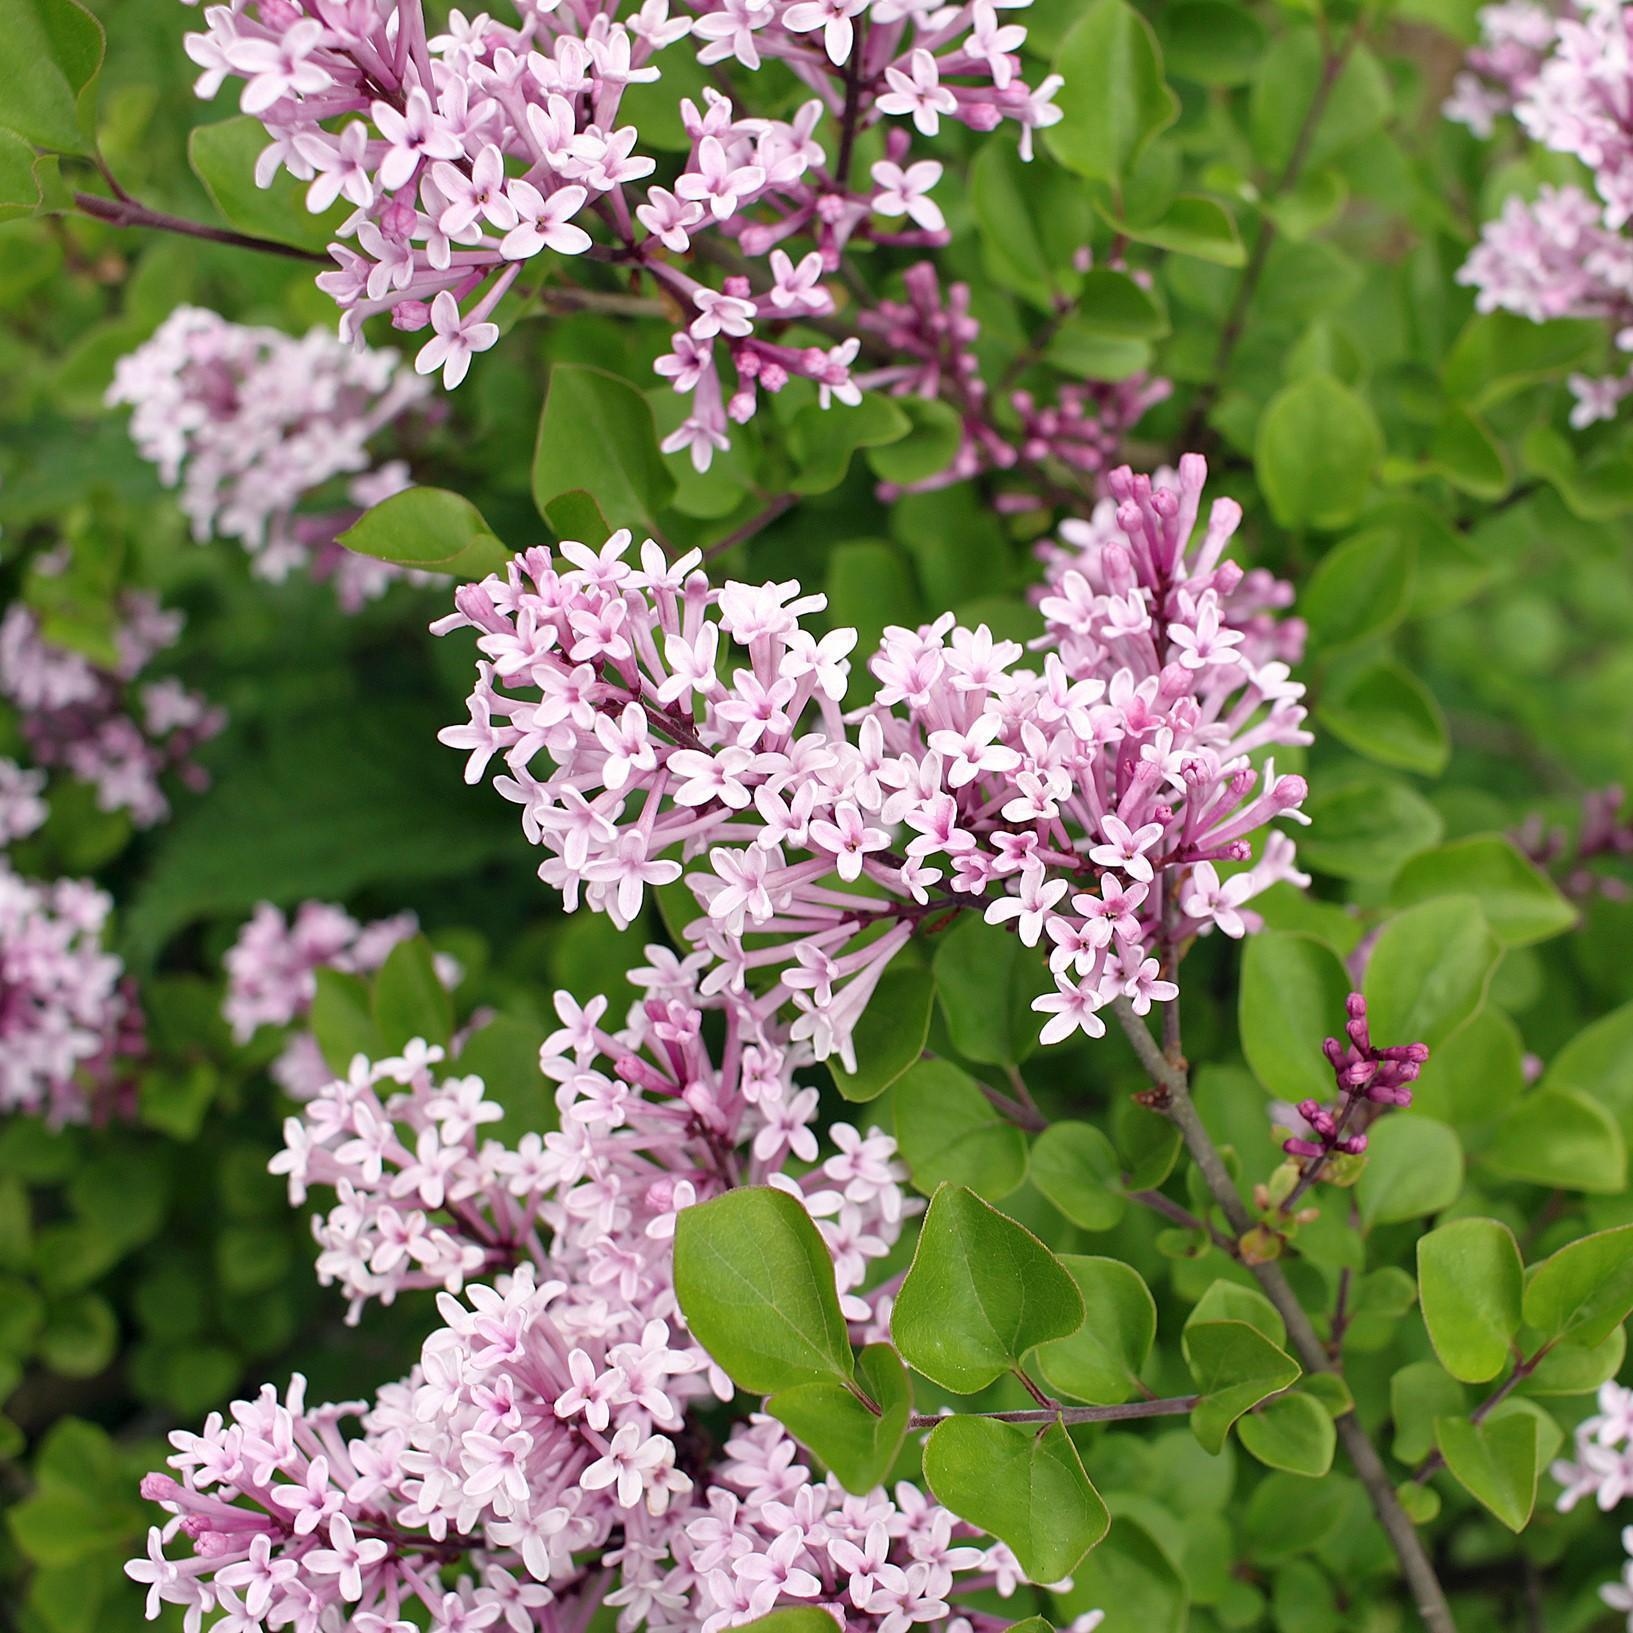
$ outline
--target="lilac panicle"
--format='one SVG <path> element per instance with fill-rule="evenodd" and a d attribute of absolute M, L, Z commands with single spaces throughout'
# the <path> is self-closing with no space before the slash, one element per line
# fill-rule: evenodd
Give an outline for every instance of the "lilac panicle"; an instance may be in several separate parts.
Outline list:
<path fill-rule="evenodd" d="M 942 617 L 916 631 L 892 626 L 868 664 L 878 689 L 847 711 L 854 630 L 814 634 L 801 622 L 826 605 L 794 582 L 711 586 L 695 552 L 673 563 L 649 540 L 630 564 L 631 535 L 526 552 L 502 574 L 462 588 L 436 631 L 473 630 L 481 655 L 467 723 L 444 730 L 442 741 L 467 752 L 466 780 L 480 781 L 497 759 L 496 790 L 519 806 L 526 836 L 547 853 L 539 871 L 573 909 L 582 902 L 628 925 L 651 888 L 684 879 L 703 913 L 685 932 L 709 966 L 704 989 L 746 995 L 764 1017 L 791 1003 L 795 1037 L 854 1068 L 852 1031 L 884 971 L 917 929 L 971 911 L 1008 926 L 1050 966 L 1037 1009 L 1045 1042 L 1105 1031 L 1100 1008 L 1123 996 L 1141 1013 L 1175 995 L 1157 950 L 1194 934 L 1241 935 L 1258 922 L 1247 902 L 1294 871 L 1292 841 L 1272 828 L 1252 869 L 1220 873 L 1250 858 L 1251 838 L 1282 814 L 1299 819 L 1305 780 L 1251 763 L 1259 752 L 1307 742 L 1301 694 L 1263 617 L 1263 584 L 1243 598 L 1244 570 L 1223 556 L 1241 514 L 1232 500 L 1217 500 L 1195 542 L 1206 464 L 1188 455 L 1171 484 L 1113 471 L 1116 532 L 1062 563 L 1040 605 L 1047 626 L 1031 668 L 1020 645 Z"/>

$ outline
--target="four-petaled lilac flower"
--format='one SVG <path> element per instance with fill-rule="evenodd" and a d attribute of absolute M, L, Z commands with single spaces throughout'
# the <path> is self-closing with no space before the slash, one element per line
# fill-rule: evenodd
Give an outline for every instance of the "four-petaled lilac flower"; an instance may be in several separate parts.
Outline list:
<path fill-rule="evenodd" d="M 416 373 L 427 374 L 441 368 L 445 385 L 451 389 L 464 380 L 473 354 L 492 348 L 499 336 L 498 325 L 461 312 L 458 302 L 449 290 L 438 292 L 431 308 L 431 320 L 435 335 L 420 350 L 415 359 Z"/>

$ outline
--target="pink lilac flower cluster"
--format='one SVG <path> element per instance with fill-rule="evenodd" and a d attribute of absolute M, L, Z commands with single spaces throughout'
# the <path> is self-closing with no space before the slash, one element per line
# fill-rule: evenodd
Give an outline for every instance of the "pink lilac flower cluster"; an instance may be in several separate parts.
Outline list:
<path fill-rule="evenodd" d="M 1513 837 L 1516 843 L 1535 865 L 1553 875 L 1562 890 L 1574 899 L 1583 901 L 1597 894 L 1613 901 L 1626 901 L 1632 893 L 1625 878 L 1595 870 L 1592 864 L 1614 858 L 1633 858 L 1633 817 L 1623 814 L 1627 796 L 1620 786 L 1612 785 L 1583 794 L 1580 804 L 1580 818 L 1574 842 L 1564 826 L 1547 824 L 1539 814 L 1530 816 Z"/>
<path fill-rule="evenodd" d="M 237 1042 L 246 1043 L 262 1026 L 285 1027 L 307 1017 L 316 994 L 316 971 L 322 968 L 360 975 L 376 972 L 394 947 L 418 932 L 417 916 L 408 911 L 363 925 L 337 905 L 310 900 L 297 907 L 292 920 L 271 903 L 261 903 L 223 959 L 226 978 L 223 1012 Z M 293 1099 L 310 1100 L 332 1077 L 310 1032 L 299 1032 L 291 1038 L 271 1068 L 271 1075 Z M 457 985 L 462 974 L 456 961 L 444 953 L 436 957 L 438 975 L 449 989 Z"/>
<path fill-rule="evenodd" d="M 1063 382 L 1053 402 L 1040 402 L 1033 392 L 1017 389 L 1008 394 L 1009 423 L 999 424 L 974 350 L 981 328 L 970 309 L 970 286 L 957 282 L 944 295 L 935 264 L 925 260 L 904 273 L 905 300 L 884 299 L 856 315 L 862 332 L 876 340 L 887 360 L 857 378 L 863 388 L 948 401 L 960 414 L 960 442 L 946 469 L 905 488 L 885 483 L 879 493 L 886 502 L 908 491 L 931 491 L 991 470 L 1008 471 L 1022 464 L 1035 469 L 1051 462 L 1099 478 L 1116 465 L 1126 434 L 1148 409 L 1171 395 L 1172 382 L 1140 373 L 1118 382 Z M 1016 491 L 1002 496 L 1004 508 L 1025 508 L 1038 503 L 1038 496 Z"/>
<path fill-rule="evenodd" d="M 1555 1460 L 1549 1471 L 1560 1490 L 1555 1505 L 1560 1512 L 1570 1512 L 1582 1499 L 1591 1497 L 1601 1511 L 1610 1511 L 1633 1495 L 1633 1390 L 1609 1380 L 1598 1389 L 1598 1411 L 1577 1424 L 1571 1457 Z M 1600 1587 L 1600 1597 L 1608 1606 L 1624 1614 L 1633 1633 L 1633 1524 L 1622 1528 L 1622 1543 L 1629 1556 L 1619 1581 Z"/>
<path fill-rule="evenodd" d="M 45 824 L 49 809 L 43 797 L 47 779 L 46 773 L 37 769 L 27 769 L 8 759 L 0 758 L 0 850 L 35 832 Z"/>
<path fill-rule="evenodd" d="M 847 243 L 930 244 L 945 242 L 944 219 L 930 195 L 943 170 L 935 159 L 911 160 L 908 126 L 931 138 L 945 119 L 982 132 L 1012 120 L 1028 153 L 1032 129 L 1056 122 L 1055 77 L 1029 89 L 1017 57 L 1026 29 L 1000 20 L 996 0 L 935 8 L 910 0 L 701 0 L 676 17 L 665 0 L 647 0 L 620 18 L 617 0 L 518 0 L 514 22 L 453 12 L 441 32 L 428 33 L 421 0 L 386 6 L 361 0 L 235 0 L 205 8 L 206 32 L 187 36 L 200 96 L 213 97 L 229 76 L 241 80 L 240 108 L 264 122 L 271 140 L 256 173 L 264 186 L 282 169 L 306 183 L 311 210 L 350 205 L 321 285 L 342 307 L 341 336 L 353 339 L 370 316 L 389 312 L 398 329 L 432 331 L 415 364 L 453 387 L 499 335 L 496 306 L 539 255 L 607 261 L 648 275 L 686 317 L 658 371 L 691 399 L 689 416 L 665 446 L 688 449 L 701 469 L 727 441 L 727 421 L 752 416 L 760 389 L 776 393 L 793 377 L 816 382 L 822 403 L 856 399 L 850 368 L 858 341 L 821 345 L 798 322 L 834 310 L 826 283 Z M 651 85 L 686 51 L 717 81 L 778 64 L 777 105 L 789 76 L 809 98 L 785 119 L 709 85 L 700 100 L 673 101 L 689 144 L 684 159 L 660 161 L 643 150 L 631 86 L 653 118 Z M 858 134 L 888 121 L 884 155 L 859 183 L 850 174 Z M 723 271 L 707 283 L 674 263 L 695 244 Z"/>
<path fill-rule="evenodd" d="M 1591 175 L 1595 197 L 1575 186 L 1542 189 L 1534 202 L 1511 197 L 1497 220 L 1488 224 L 1458 279 L 1477 288 L 1480 310 L 1509 310 L 1537 321 L 1564 316 L 1608 319 L 1617 350 L 1633 352 L 1633 241 L 1625 233 L 1633 214 L 1633 8 L 1614 0 L 1600 0 L 1556 13 L 1536 5 L 1504 4 L 1481 12 L 1485 44 L 1470 57 L 1470 72 L 1461 77 L 1445 112 L 1487 135 L 1497 114 L 1511 110 L 1525 131 L 1546 148 L 1578 159 Z M 1568 383 L 1575 399 L 1570 422 L 1578 429 L 1613 418 L 1633 387 L 1633 366 L 1608 376 L 1572 375 Z"/>
<path fill-rule="evenodd" d="M 367 444 L 428 394 L 424 383 L 403 370 L 396 352 L 347 347 L 318 329 L 298 339 L 274 329 L 237 324 L 205 309 L 181 305 L 143 346 L 119 360 L 107 402 L 132 407 L 131 434 L 143 456 L 155 464 L 165 485 L 181 487 L 180 504 L 200 542 L 216 535 L 243 543 L 260 577 L 280 582 L 298 568 L 332 584 L 343 608 L 352 612 L 405 572 L 391 564 L 350 553 L 336 543 L 337 536 L 362 510 L 411 485 L 407 465 L 397 460 L 376 464 Z M 344 476 L 344 497 L 302 512 L 301 503 Z"/>
<path fill-rule="evenodd" d="M 1445 116 L 1467 126 L 1477 137 L 1488 140 L 1495 132 L 1497 119 L 1513 115 L 1530 90 L 1556 43 L 1561 16 L 1576 16 L 1576 7 L 1538 4 L 1530 0 L 1501 0 L 1480 10 L 1477 17 L 1481 41 L 1466 54 L 1465 65 L 1454 80 L 1451 94 L 1443 106 Z"/>
<path fill-rule="evenodd" d="M 868 665 L 875 685 L 847 709 L 854 630 L 817 634 L 801 624 L 826 604 L 793 582 L 710 586 L 693 553 L 673 563 L 649 540 L 633 565 L 627 532 L 596 551 L 576 542 L 516 557 L 505 573 L 462 588 L 436 632 L 472 628 L 482 655 L 465 725 L 444 729 L 442 741 L 468 752 L 466 779 L 477 782 L 497 755 L 496 790 L 519 805 L 525 834 L 546 851 L 543 881 L 628 925 L 649 889 L 684 878 L 704 912 L 685 934 L 708 961 L 705 989 L 737 992 L 764 1017 L 792 1003 L 795 1038 L 855 1069 L 851 1033 L 883 973 L 917 929 L 972 911 L 1046 950 L 1043 1041 L 1104 1033 L 1103 1006 L 1124 997 L 1141 1013 L 1175 994 L 1157 952 L 1215 928 L 1237 937 L 1257 922 L 1245 903 L 1275 881 L 1295 878 L 1292 842 L 1268 823 L 1300 812 L 1305 780 L 1251 763 L 1264 750 L 1307 743 L 1301 691 L 1272 642 L 1235 623 L 1244 570 L 1223 557 L 1241 510 L 1220 498 L 1194 543 L 1206 463 L 1192 454 L 1169 485 L 1114 471 L 1117 536 L 1084 550 L 1040 602 L 1046 628 L 1033 653 L 946 615 L 917 630 L 891 627 Z M 1244 863 L 1264 829 L 1258 864 L 1223 876 L 1219 865 Z"/>
<path fill-rule="evenodd" d="M 137 827 L 152 826 L 170 813 L 162 779 L 172 774 L 194 792 L 207 785 L 206 773 L 193 759 L 197 749 L 224 726 L 225 714 L 172 678 L 142 680 L 142 673 L 157 655 L 176 641 L 182 626 L 181 614 L 163 610 L 152 595 L 131 591 L 119 597 L 114 663 L 106 667 L 45 638 L 38 615 L 23 602 L 15 602 L 0 619 L 0 701 L 15 709 L 31 757 L 39 768 L 59 769 L 94 787 L 100 809 L 127 812 Z"/>
<path fill-rule="evenodd" d="M 347 1625 L 386 1633 L 423 1618 L 439 1633 L 498 1626 L 569 1633 L 603 1604 L 619 1611 L 619 1626 L 714 1632 L 789 1602 L 829 1603 L 845 1624 L 899 1633 L 915 1620 L 984 1633 L 999 1619 L 951 1611 L 954 1587 L 1014 1590 L 1020 1575 L 1003 1545 L 975 1546 L 970 1530 L 909 1485 L 856 1498 L 814 1478 L 778 1425 L 755 1420 L 715 1456 L 689 1408 L 731 1396 L 731 1385 L 688 1338 L 674 1295 L 670 1250 L 677 1212 L 739 1183 L 775 1183 L 804 1202 L 829 1246 L 855 1337 L 870 1339 L 888 1324 L 889 1286 L 862 1292 L 867 1263 L 887 1252 L 910 1208 L 890 1138 L 838 1124 L 825 1160 L 815 1141 L 816 1092 L 793 1083 L 810 1052 L 762 1023 L 752 1006 L 696 988 L 703 961 L 651 949 L 652 964 L 631 976 L 645 994 L 616 1033 L 605 1028 L 607 1002 L 556 997 L 562 1027 L 544 1043 L 540 1068 L 556 1085 L 558 1121 L 507 1146 L 487 1132 L 502 1115 L 480 1078 L 441 1072 L 442 1050 L 415 1041 L 393 1060 L 358 1060 L 285 1126 L 286 1146 L 272 1164 L 299 1206 L 313 1185 L 334 1187 L 336 1203 L 318 1222 L 320 1277 L 345 1287 L 356 1319 L 366 1302 L 437 1285 L 440 1320 L 411 1375 L 368 1402 L 309 1409 L 299 1379 L 283 1402 L 270 1390 L 174 1440 L 173 1475 L 149 1475 L 143 1492 L 171 1514 L 128 1573 L 149 1587 L 149 1613 L 184 1604 L 194 1629 Z M 714 1054 L 702 1040 L 708 1019 L 721 1040 Z M 166 1556 L 179 1535 L 191 1557 Z"/>
<path fill-rule="evenodd" d="M 35 1113 L 54 1125 L 91 1122 L 129 1113 L 135 1088 L 125 1068 L 144 1048 L 143 1017 L 119 959 L 103 949 L 103 932 L 112 909 L 111 898 L 86 881 L 64 878 L 42 883 L 25 878 L 0 853 L 0 1115 Z M 29 784 L 9 762 L 0 763 L 0 816 L 11 816 L 12 838 L 23 837 Z"/>

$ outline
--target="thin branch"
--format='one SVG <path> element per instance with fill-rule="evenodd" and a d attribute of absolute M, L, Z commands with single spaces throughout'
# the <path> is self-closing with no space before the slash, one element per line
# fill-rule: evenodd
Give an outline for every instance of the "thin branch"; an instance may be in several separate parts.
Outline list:
<path fill-rule="evenodd" d="M 94 194 L 74 193 L 74 205 L 85 215 L 116 227 L 148 228 L 304 262 L 329 265 L 327 255 L 251 235 L 214 227 L 151 209 L 128 199 L 106 199 Z"/>
<path fill-rule="evenodd" d="M 1336 1432 L 1394 1550 L 1428 1633 L 1456 1633 L 1456 1623 L 1418 1532 L 1401 1505 L 1384 1462 L 1352 1411 L 1335 1419 Z M 1255 1225 L 1191 1099 L 1187 1071 L 1164 1055 L 1126 998 L 1118 998 L 1112 1005 L 1151 1080 L 1162 1092 L 1156 1109 L 1174 1121 L 1214 1200 L 1239 1236 Z M 1283 1320 L 1291 1344 L 1308 1372 L 1341 1375 L 1278 1263 L 1273 1261 L 1248 1266 Z"/>
<path fill-rule="evenodd" d="M 760 511 L 704 551 L 702 560 L 708 562 L 754 537 L 792 508 L 797 501 L 797 496 L 792 493 L 784 493 L 775 497 Z"/>
<path fill-rule="evenodd" d="M 1495 1390 L 1470 1413 L 1468 1421 L 1477 1427 L 1524 1381 L 1529 1377 L 1558 1341 L 1550 1339 L 1529 1357 L 1517 1359 L 1511 1372 Z M 1437 1447 L 1421 1464 L 1412 1477 L 1414 1483 L 1423 1485 L 1444 1465 L 1444 1458 Z"/>
<path fill-rule="evenodd" d="M 1232 1257 L 1238 1257 L 1237 1244 L 1232 1238 L 1215 1226 L 1205 1221 L 1160 1191 L 1147 1189 L 1127 1193 L 1130 1199 L 1158 1213 L 1183 1229 L 1207 1233 L 1215 1246 Z"/>
<path fill-rule="evenodd" d="M 977 1413 L 957 1414 L 963 1416 L 978 1416 L 1001 1422 L 1027 1425 L 1052 1423 L 1079 1424 L 1124 1421 L 1189 1414 L 1196 1406 L 1200 1397 L 1192 1396 L 1150 1399 L 1109 1406 L 1072 1406 Z M 945 1420 L 946 1415 L 938 1413 L 913 1413 L 909 1420 L 910 1428 L 932 1428 Z"/>

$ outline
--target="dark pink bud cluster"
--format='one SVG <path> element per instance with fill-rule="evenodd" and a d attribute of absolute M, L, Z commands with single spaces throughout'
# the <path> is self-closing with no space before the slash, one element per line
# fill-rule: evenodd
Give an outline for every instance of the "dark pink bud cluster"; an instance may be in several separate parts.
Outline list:
<path fill-rule="evenodd" d="M 1368 1145 L 1364 1128 L 1365 1106 L 1410 1106 L 1410 1086 L 1429 1057 L 1429 1048 L 1421 1042 L 1379 1048 L 1371 1042 L 1365 997 L 1353 992 L 1346 1001 L 1345 1039 L 1327 1038 L 1322 1047 L 1334 1071 L 1339 1097 L 1335 1106 L 1324 1106 L 1312 1099 L 1300 1103 L 1297 1109 L 1308 1128 L 1308 1137 L 1295 1136 L 1284 1141 L 1283 1148 L 1289 1155 L 1323 1161 L 1335 1155 L 1361 1155 Z"/>

